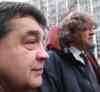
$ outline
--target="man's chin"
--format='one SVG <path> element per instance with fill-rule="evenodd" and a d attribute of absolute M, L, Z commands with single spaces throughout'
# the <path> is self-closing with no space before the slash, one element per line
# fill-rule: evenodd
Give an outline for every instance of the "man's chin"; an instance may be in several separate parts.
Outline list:
<path fill-rule="evenodd" d="M 43 81 L 42 77 L 40 77 L 33 80 L 30 80 L 29 87 L 33 89 L 36 88 L 37 88 L 41 86 Z"/>

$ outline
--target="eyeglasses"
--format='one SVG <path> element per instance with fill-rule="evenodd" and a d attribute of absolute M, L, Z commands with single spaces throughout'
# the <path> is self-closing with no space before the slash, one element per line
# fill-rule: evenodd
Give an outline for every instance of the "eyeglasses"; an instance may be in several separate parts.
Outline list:
<path fill-rule="evenodd" d="M 97 26 L 93 25 L 95 26 L 86 26 L 82 28 L 80 28 L 80 30 L 85 31 L 93 31 L 94 29 L 94 32 L 97 28 Z"/>

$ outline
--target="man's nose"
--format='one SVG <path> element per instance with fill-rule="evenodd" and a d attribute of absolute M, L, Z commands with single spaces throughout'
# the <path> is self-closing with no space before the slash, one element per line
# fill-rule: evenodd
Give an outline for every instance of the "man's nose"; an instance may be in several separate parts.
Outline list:
<path fill-rule="evenodd" d="M 38 52 L 37 50 L 37 59 L 41 61 L 43 60 L 47 60 L 48 58 L 48 54 L 46 50 L 44 48 L 40 48 Z"/>

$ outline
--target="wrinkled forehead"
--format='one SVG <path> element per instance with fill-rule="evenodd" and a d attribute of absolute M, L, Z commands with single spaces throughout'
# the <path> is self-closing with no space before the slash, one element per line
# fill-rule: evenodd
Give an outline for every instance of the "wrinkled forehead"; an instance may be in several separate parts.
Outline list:
<path fill-rule="evenodd" d="M 7 27 L 9 31 L 16 31 L 21 34 L 35 35 L 38 35 L 36 34 L 41 35 L 45 35 L 46 33 L 46 28 L 44 27 L 40 24 L 38 22 L 34 17 L 28 16 L 24 16 L 26 17 L 17 17 L 13 18 L 9 21 L 8 21 L 7 25 L 8 24 L 7 26 L 9 27 Z"/>

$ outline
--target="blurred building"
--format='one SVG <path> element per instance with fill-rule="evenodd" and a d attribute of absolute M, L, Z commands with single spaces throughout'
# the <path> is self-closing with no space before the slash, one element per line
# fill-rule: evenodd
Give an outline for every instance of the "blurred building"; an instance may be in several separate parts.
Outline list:
<path fill-rule="evenodd" d="M 47 19 L 48 25 L 50 28 L 52 25 L 59 24 L 62 19 L 63 15 L 66 11 L 65 10 L 67 9 L 66 4 L 66 0 L 30 0 L 30 2 L 32 2 L 36 7 L 40 8 L 45 15 Z"/>
<path fill-rule="evenodd" d="M 0 0 L 0 2 L 3 1 L 7 1 L 10 2 L 8 1 L 19 2 L 29 2 L 29 0 Z"/>

